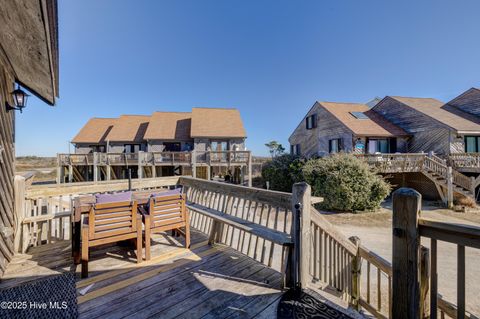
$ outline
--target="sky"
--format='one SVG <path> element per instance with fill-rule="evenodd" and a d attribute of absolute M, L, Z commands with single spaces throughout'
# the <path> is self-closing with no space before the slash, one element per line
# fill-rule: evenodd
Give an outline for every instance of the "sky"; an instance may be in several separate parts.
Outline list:
<path fill-rule="evenodd" d="M 192 107 L 231 107 L 239 109 L 247 132 L 247 147 L 256 155 L 267 155 L 268 151 L 264 144 L 275 139 L 288 148 L 288 138 L 311 106 L 317 101 L 366 102 L 377 96 L 393 95 L 431 97 L 447 101 L 469 88 L 480 86 L 479 0 L 448 1 L 440 0 L 425 1 L 315 0 L 310 1 L 224 0 L 73 0 L 59 2 L 60 88 L 60 97 L 53 108 L 32 96 L 23 114 L 17 113 L 16 136 L 16 155 L 52 156 L 69 150 L 69 142 L 90 117 L 116 117 L 122 114 L 150 114 L 155 111 L 190 111 Z"/>

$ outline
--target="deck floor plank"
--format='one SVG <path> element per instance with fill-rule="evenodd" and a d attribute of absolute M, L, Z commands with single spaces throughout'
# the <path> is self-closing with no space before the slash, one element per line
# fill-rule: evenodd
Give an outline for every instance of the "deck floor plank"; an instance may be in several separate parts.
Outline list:
<path fill-rule="evenodd" d="M 272 304 L 282 293 L 280 289 L 281 275 L 276 271 L 229 247 L 220 245 L 210 246 L 206 244 L 207 236 L 192 229 L 192 242 L 191 249 L 185 249 L 183 237 L 172 237 L 165 234 L 157 234 L 153 236 L 151 260 L 136 264 L 136 254 L 128 246 L 112 244 L 93 248 L 90 254 L 89 275 L 88 279 L 80 279 L 80 265 L 73 265 L 71 254 L 70 241 L 59 241 L 49 244 L 30 248 L 27 253 L 15 255 L 0 283 L 0 289 L 12 287 L 49 276 L 70 271 L 77 272 L 77 288 L 80 318 L 146 318 L 151 317 L 174 318 L 194 318 L 198 317 L 213 318 L 235 315 L 239 309 L 248 308 L 247 314 L 261 313 L 265 314 L 268 309 L 273 308 Z"/>

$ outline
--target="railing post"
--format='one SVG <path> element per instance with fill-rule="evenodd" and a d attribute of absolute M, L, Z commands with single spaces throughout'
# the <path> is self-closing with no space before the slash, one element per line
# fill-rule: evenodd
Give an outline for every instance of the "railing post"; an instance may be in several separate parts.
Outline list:
<path fill-rule="evenodd" d="M 295 289 L 299 289 L 306 288 L 310 279 L 309 268 L 310 263 L 311 223 L 311 187 L 306 182 L 293 184 L 292 195 L 293 230 L 293 241 L 294 245 L 293 262 L 293 267 L 292 267 L 294 285 Z"/>
<path fill-rule="evenodd" d="M 430 256 L 429 249 L 421 245 L 420 252 L 420 298 L 421 296 L 420 303 L 420 310 L 421 318 L 426 319 L 430 317 L 429 294 L 430 290 L 429 288 L 430 266 Z"/>
<path fill-rule="evenodd" d="M 22 252 L 22 246 L 24 245 L 24 241 L 22 240 L 23 236 L 21 236 L 22 228 L 22 224 L 25 217 L 25 213 L 26 203 L 25 198 L 26 184 L 25 177 L 18 175 L 16 175 L 14 179 L 14 189 L 15 199 L 14 197 L 15 205 L 15 217 L 16 225 L 14 225 L 15 229 L 14 234 L 14 252 Z"/>
<path fill-rule="evenodd" d="M 360 286 L 361 280 L 361 271 L 362 261 L 360 255 L 360 250 L 359 248 L 361 243 L 360 238 L 356 236 L 353 236 L 349 238 L 351 242 L 353 242 L 357 248 L 357 252 L 355 256 L 352 257 L 352 294 L 350 304 L 355 310 L 360 311 L 360 294 L 361 290 Z"/>
<path fill-rule="evenodd" d="M 448 167 L 447 168 L 447 205 L 450 210 L 453 206 L 453 178 L 452 167 L 450 166 Z"/>
<path fill-rule="evenodd" d="M 421 195 L 415 190 L 408 188 L 401 188 L 393 193 L 393 216 L 392 229 L 393 235 L 392 242 L 393 246 L 392 261 L 393 280 L 392 287 L 392 318 L 397 319 L 416 319 L 420 318 L 420 262 L 419 255 L 420 239 L 418 229 L 418 214 L 421 208 Z"/>

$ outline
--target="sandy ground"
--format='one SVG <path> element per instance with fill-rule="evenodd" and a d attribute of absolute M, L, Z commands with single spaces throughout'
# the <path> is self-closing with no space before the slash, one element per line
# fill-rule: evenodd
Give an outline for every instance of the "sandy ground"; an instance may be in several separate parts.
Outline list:
<path fill-rule="evenodd" d="M 391 206 L 391 202 L 386 202 L 380 211 L 373 213 L 351 214 L 330 214 L 326 216 L 333 224 L 337 225 L 346 236 L 358 236 L 361 240 L 362 244 L 369 248 L 384 258 L 391 262 L 392 233 L 391 228 L 392 217 Z M 457 252 L 456 245 L 443 242 L 438 242 L 438 277 L 439 293 L 449 301 L 456 303 L 456 286 Z M 480 315 L 480 250 L 466 247 L 466 298 L 467 310 L 478 316 Z M 443 209 L 434 203 L 424 202 L 421 215 L 426 218 L 463 224 L 480 226 L 480 210 L 476 212 L 458 213 L 449 210 Z M 430 239 L 422 239 L 422 245 L 430 247 Z M 372 271 L 372 278 L 376 275 Z"/>

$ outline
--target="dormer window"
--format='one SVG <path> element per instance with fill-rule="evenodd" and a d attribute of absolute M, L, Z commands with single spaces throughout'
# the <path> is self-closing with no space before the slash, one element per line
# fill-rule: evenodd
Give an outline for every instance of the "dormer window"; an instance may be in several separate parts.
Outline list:
<path fill-rule="evenodd" d="M 309 130 L 317 127 L 316 120 L 316 114 L 309 115 L 311 116 L 306 117 L 306 129 Z"/>

